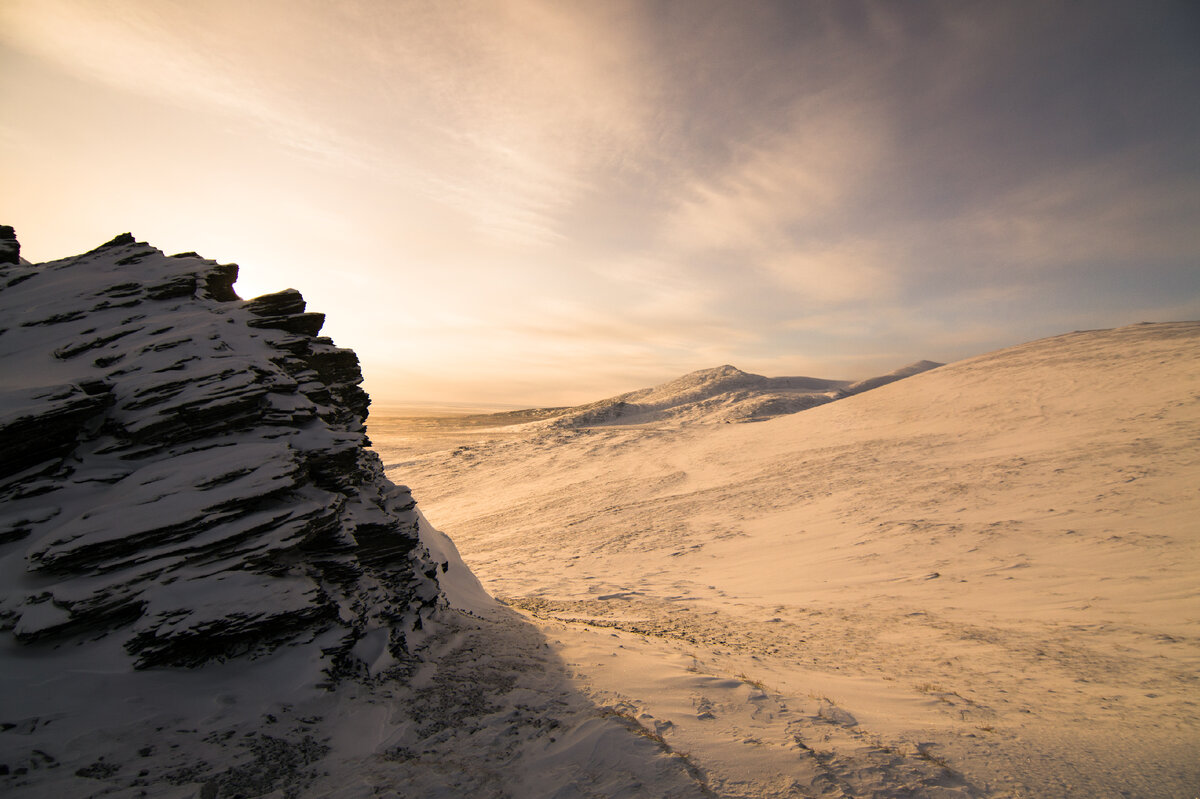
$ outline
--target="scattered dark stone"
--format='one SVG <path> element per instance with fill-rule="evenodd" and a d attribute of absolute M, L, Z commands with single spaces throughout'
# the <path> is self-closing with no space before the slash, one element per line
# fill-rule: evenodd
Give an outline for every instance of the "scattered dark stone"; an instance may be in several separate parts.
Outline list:
<path fill-rule="evenodd" d="M 116 764 L 104 762 L 102 758 L 90 764 L 75 771 L 75 776 L 93 779 L 106 779 L 112 777 L 120 771 L 120 767 Z"/>

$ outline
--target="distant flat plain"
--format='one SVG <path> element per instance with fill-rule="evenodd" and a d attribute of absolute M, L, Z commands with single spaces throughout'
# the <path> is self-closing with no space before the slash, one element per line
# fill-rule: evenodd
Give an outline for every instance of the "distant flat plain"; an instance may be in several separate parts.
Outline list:
<path fill-rule="evenodd" d="M 526 431 L 516 426 L 552 418 L 564 409 L 557 408 L 511 409 L 470 406 L 459 403 L 421 404 L 372 407 L 367 425 L 374 448 L 389 467 L 395 463 L 403 463 L 410 457 L 488 441 L 523 437 Z"/>

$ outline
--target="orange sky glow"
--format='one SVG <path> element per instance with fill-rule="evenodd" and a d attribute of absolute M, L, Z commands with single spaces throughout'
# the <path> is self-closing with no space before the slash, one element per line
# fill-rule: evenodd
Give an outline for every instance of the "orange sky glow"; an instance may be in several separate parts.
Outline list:
<path fill-rule="evenodd" d="M 14 225 L 28 260 L 49 260 L 88 250 L 125 230 L 167 252 L 190 251 L 243 267 L 237 288 L 244 298 L 294 286 L 328 319 L 325 332 L 358 352 L 375 403 L 442 400 L 539 405 L 585 402 L 726 362 L 761 374 L 861 378 L 922 358 L 945 361 L 1073 329 L 1200 317 L 1200 13 L 1187 2 L 1070 3 L 648 2 L 356 2 L 192 0 L 6 0 L 0 7 L 0 223 Z"/>

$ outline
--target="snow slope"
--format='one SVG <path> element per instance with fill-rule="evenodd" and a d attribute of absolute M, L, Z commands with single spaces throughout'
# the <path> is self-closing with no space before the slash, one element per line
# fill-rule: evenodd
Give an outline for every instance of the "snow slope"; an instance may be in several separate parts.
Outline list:
<path fill-rule="evenodd" d="M 800 413 L 753 425 L 611 427 L 537 432 L 430 454 L 396 452 L 429 517 L 451 536 L 486 588 L 537 622 L 589 697 L 623 712 L 675 751 L 684 751 L 721 797 L 874 796 L 1195 797 L 1200 773 L 1200 323 L 1175 323 L 1073 333 L 983 355 Z"/>

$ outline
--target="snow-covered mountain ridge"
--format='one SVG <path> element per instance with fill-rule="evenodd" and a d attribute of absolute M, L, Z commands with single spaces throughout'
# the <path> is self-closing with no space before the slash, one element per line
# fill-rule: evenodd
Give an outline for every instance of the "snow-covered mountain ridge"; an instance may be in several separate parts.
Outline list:
<path fill-rule="evenodd" d="M 544 427 L 567 428 L 617 424 L 641 424 L 666 421 L 707 423 L 758 421 L 807 409 L 869 390 L 943 365 L 923 359 L 884 375 L 857 382 L 797 376 L 771 377 L 748 373 L 729 365 L 695 371 L 658 386 L 633 391 L 588 404 L 567 409 L 554 418 L 537 424 Z"/>
<path fill-rule="evenodd" d="M 602 426 L 643 425 L 659 423 L 700 424 L 756 422 L 805 410 L 857 394 L 942 366 L 937 362 L 921 360 L 882 375 L 858 381 L 795 376 L 769 377 L 745 372 L 729 364 L 695 371 L 656 386 L 636 390 L 577 406 L 533 408 L 513 411 L 462 415 L 454 418 L 453 425 L 471 428 L 511 427 L 526 430 L 565 430 Z"/>

